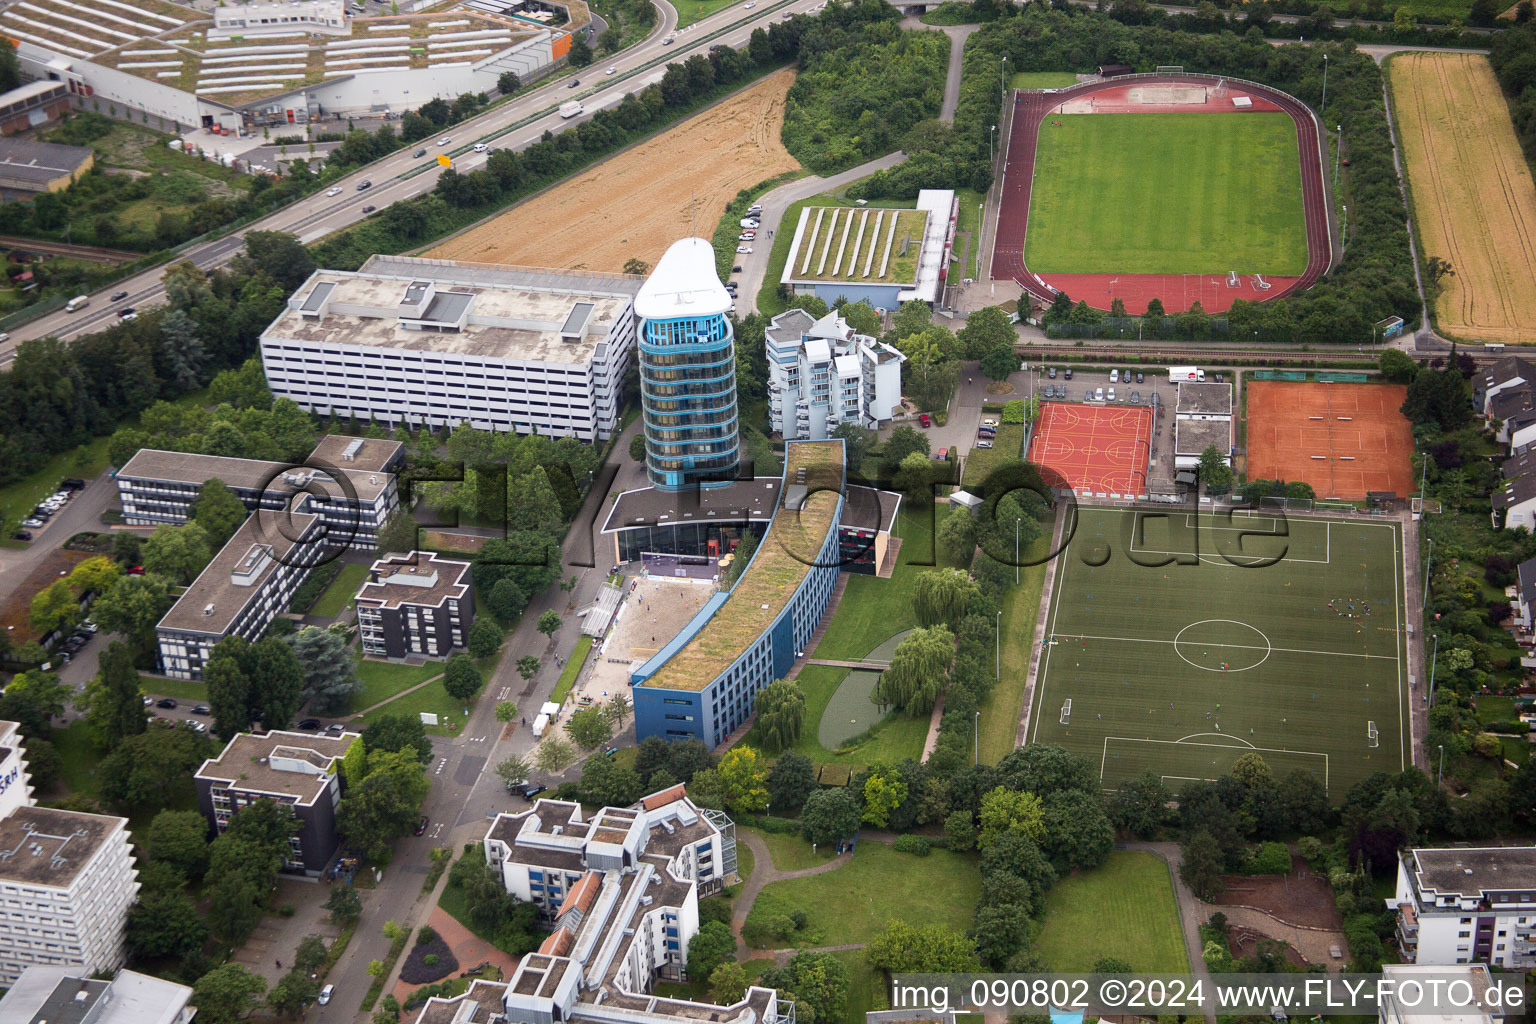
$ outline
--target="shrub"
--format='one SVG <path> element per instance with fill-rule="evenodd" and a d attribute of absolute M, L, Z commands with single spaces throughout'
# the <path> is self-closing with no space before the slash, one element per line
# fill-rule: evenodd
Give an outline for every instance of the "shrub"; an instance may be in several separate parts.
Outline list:
<path fill-rule="evenodd" d="M 928 838 L 922 836 L 909 834 L 898 837 L 892 844 L 892 848 L 899 852 L 911 853 L 921 857 L 928 856 L 931 851 L 932 845 Z"/>
<path fill-rule="evenodd" d="M 798 834 L 800 830 L 800 823 L 796 820 L 767 815 L 762 815 L 754 823 L 765 832 L 773 834 Z"/>
<path fill-rule="evenodd" d="M 428 943 L 437 937 L 437 933 L 430 926 L 424 925 L 418 930 L 416 942 L 420 944 Z"/>
<path fill-rule="evenodd" d="M 1004 404 L 1001 419 L 1003 423 L 1011 423 L 1022 424 L 1027 421 L 1027 403 L 1022 400 L 1011 400 Z"/>

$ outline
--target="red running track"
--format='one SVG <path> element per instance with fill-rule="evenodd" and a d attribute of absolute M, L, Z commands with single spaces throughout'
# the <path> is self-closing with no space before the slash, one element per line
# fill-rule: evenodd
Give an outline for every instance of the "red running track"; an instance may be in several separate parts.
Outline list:
<path fill-rule="evenodd" d="M 1309 288 L 1328 271 L 1332 257 L 1325 174 L 1318 124 L 1309 107 L 1289 95 L 1255 83 L 1227 81 L 1228 96 L 1201 104 L 1132 104 L 1127 94 L 1132 87 L 1173 85 L 1214 86 L 1217 77 L 1171 75 L 1090 83 L 1053 92 L 1016 91 L 1007 162 L 1000 188 L 1000 202 L 991 272 L 995 280 L 1013 279 L 1047 305 L 1054 299 L 1053 287 L 1104 310 L 1119 297 L 1131 314 L 1143 313 L 1150 298 L 1160 298 L 1168 313 L 1184 312 L 1197 299 L 1207 313 L 1224 313 L 1235 299 L 1269 300 Z M 1094 112 L 1181 112 L 1244 113 L 1230 104 L 1233 93 L 1251 97 L 1254 111 L 1281 111 L 1290 115 L 1297 128 L 1309 263 L 1300 277 L 1264 277 L 1270 288 L 1262 289 L 1253 274 L 1238 278 L 1238 287 L 1230 287 L 1226 275 L 1142 274 L 1034 274 L 1025 266 L 1024 253 L 1037 142 L 1042 121 L 1065 103 L 1087 100 Z"/>

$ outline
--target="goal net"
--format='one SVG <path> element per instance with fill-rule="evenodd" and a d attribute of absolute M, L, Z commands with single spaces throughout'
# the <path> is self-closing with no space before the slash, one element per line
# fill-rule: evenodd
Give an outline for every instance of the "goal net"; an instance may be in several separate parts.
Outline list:
<path fill-rule="evenodd" d="M 1371 748 L 1379 748 L 1379 734 L 1375 721 L 1369 721 L 1367 730 L 1368 736 L 1368 746 Z"/>
<path fill-rule="evenodd" d="M 1166 73 L 1182 73 L 1185 66 L 1179 65 L 1156 66 L 1156 72 L 1161 74 Z"/>
<path fill-rule="evenodd" d="M 1060 716 L 1060 725 L 1070 725 L 1072 701 L 1069 697 L 1064 703 L 1061 709 Z"/>

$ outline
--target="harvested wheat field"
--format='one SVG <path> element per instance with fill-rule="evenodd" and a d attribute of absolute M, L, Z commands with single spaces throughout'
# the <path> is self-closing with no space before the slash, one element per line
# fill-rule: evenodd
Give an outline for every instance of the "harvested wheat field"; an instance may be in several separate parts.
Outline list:
<path fill-rule="evenodd" d="M 1391 59 L 1389 76 L 1400 138 L 1412 194 L 1423 258 L 1438 256 L 1453 265 L 1455 277 L 1444 277 L 1435 306 L 1439 330 L 1457 337 L 1516 343 L 1536 343 L 1536 188 L 1515 136 L 1507 108 L 1487 59 L 1479 55 L 1440 53 L 1400 53 Z"/>
<path fill-rule="evenodd" d="M 604 161 L 571 180 L 441 244 L 426 254 L 433 257 L 523 265 L 619 272 L 632 257 L 654 266 L 669 244 L 694 232 L 708 238 L 729 201 L 741 190 L 799 166 L 780 141 L 786 95 L 795 75 L 787 70 L 773 74 L 748 89 L 704 111 L 654 139 Z"/>

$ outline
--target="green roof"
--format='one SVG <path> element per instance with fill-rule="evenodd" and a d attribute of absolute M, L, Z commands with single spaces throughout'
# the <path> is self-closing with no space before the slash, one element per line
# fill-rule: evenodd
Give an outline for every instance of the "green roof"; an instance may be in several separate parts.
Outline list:
<path fill-rule="evenodd" d="M 702 690 L 730 666 L 778 617 L 815 563 L 832 528 L 844 482 L 843 447 L 841 441 L 811 441 L 786 444 L 785 477 L 779 507 L 752 560 L 724 602 L 693 639 L 641 685 L 676 690 Z M 799 482 L 810 492 L 798 514 L 784 508 L 784 495 L 798 501 Z"/>
<path fill-rule="evenodd" d="M 796 247 L 786 265 L 786 279 L 797 281 L 837 281 L 915 284 L 918 258 L 925 235 L 928 212 L 919 210 L 866 207 L 809 207 L 802 210 Z"/>

